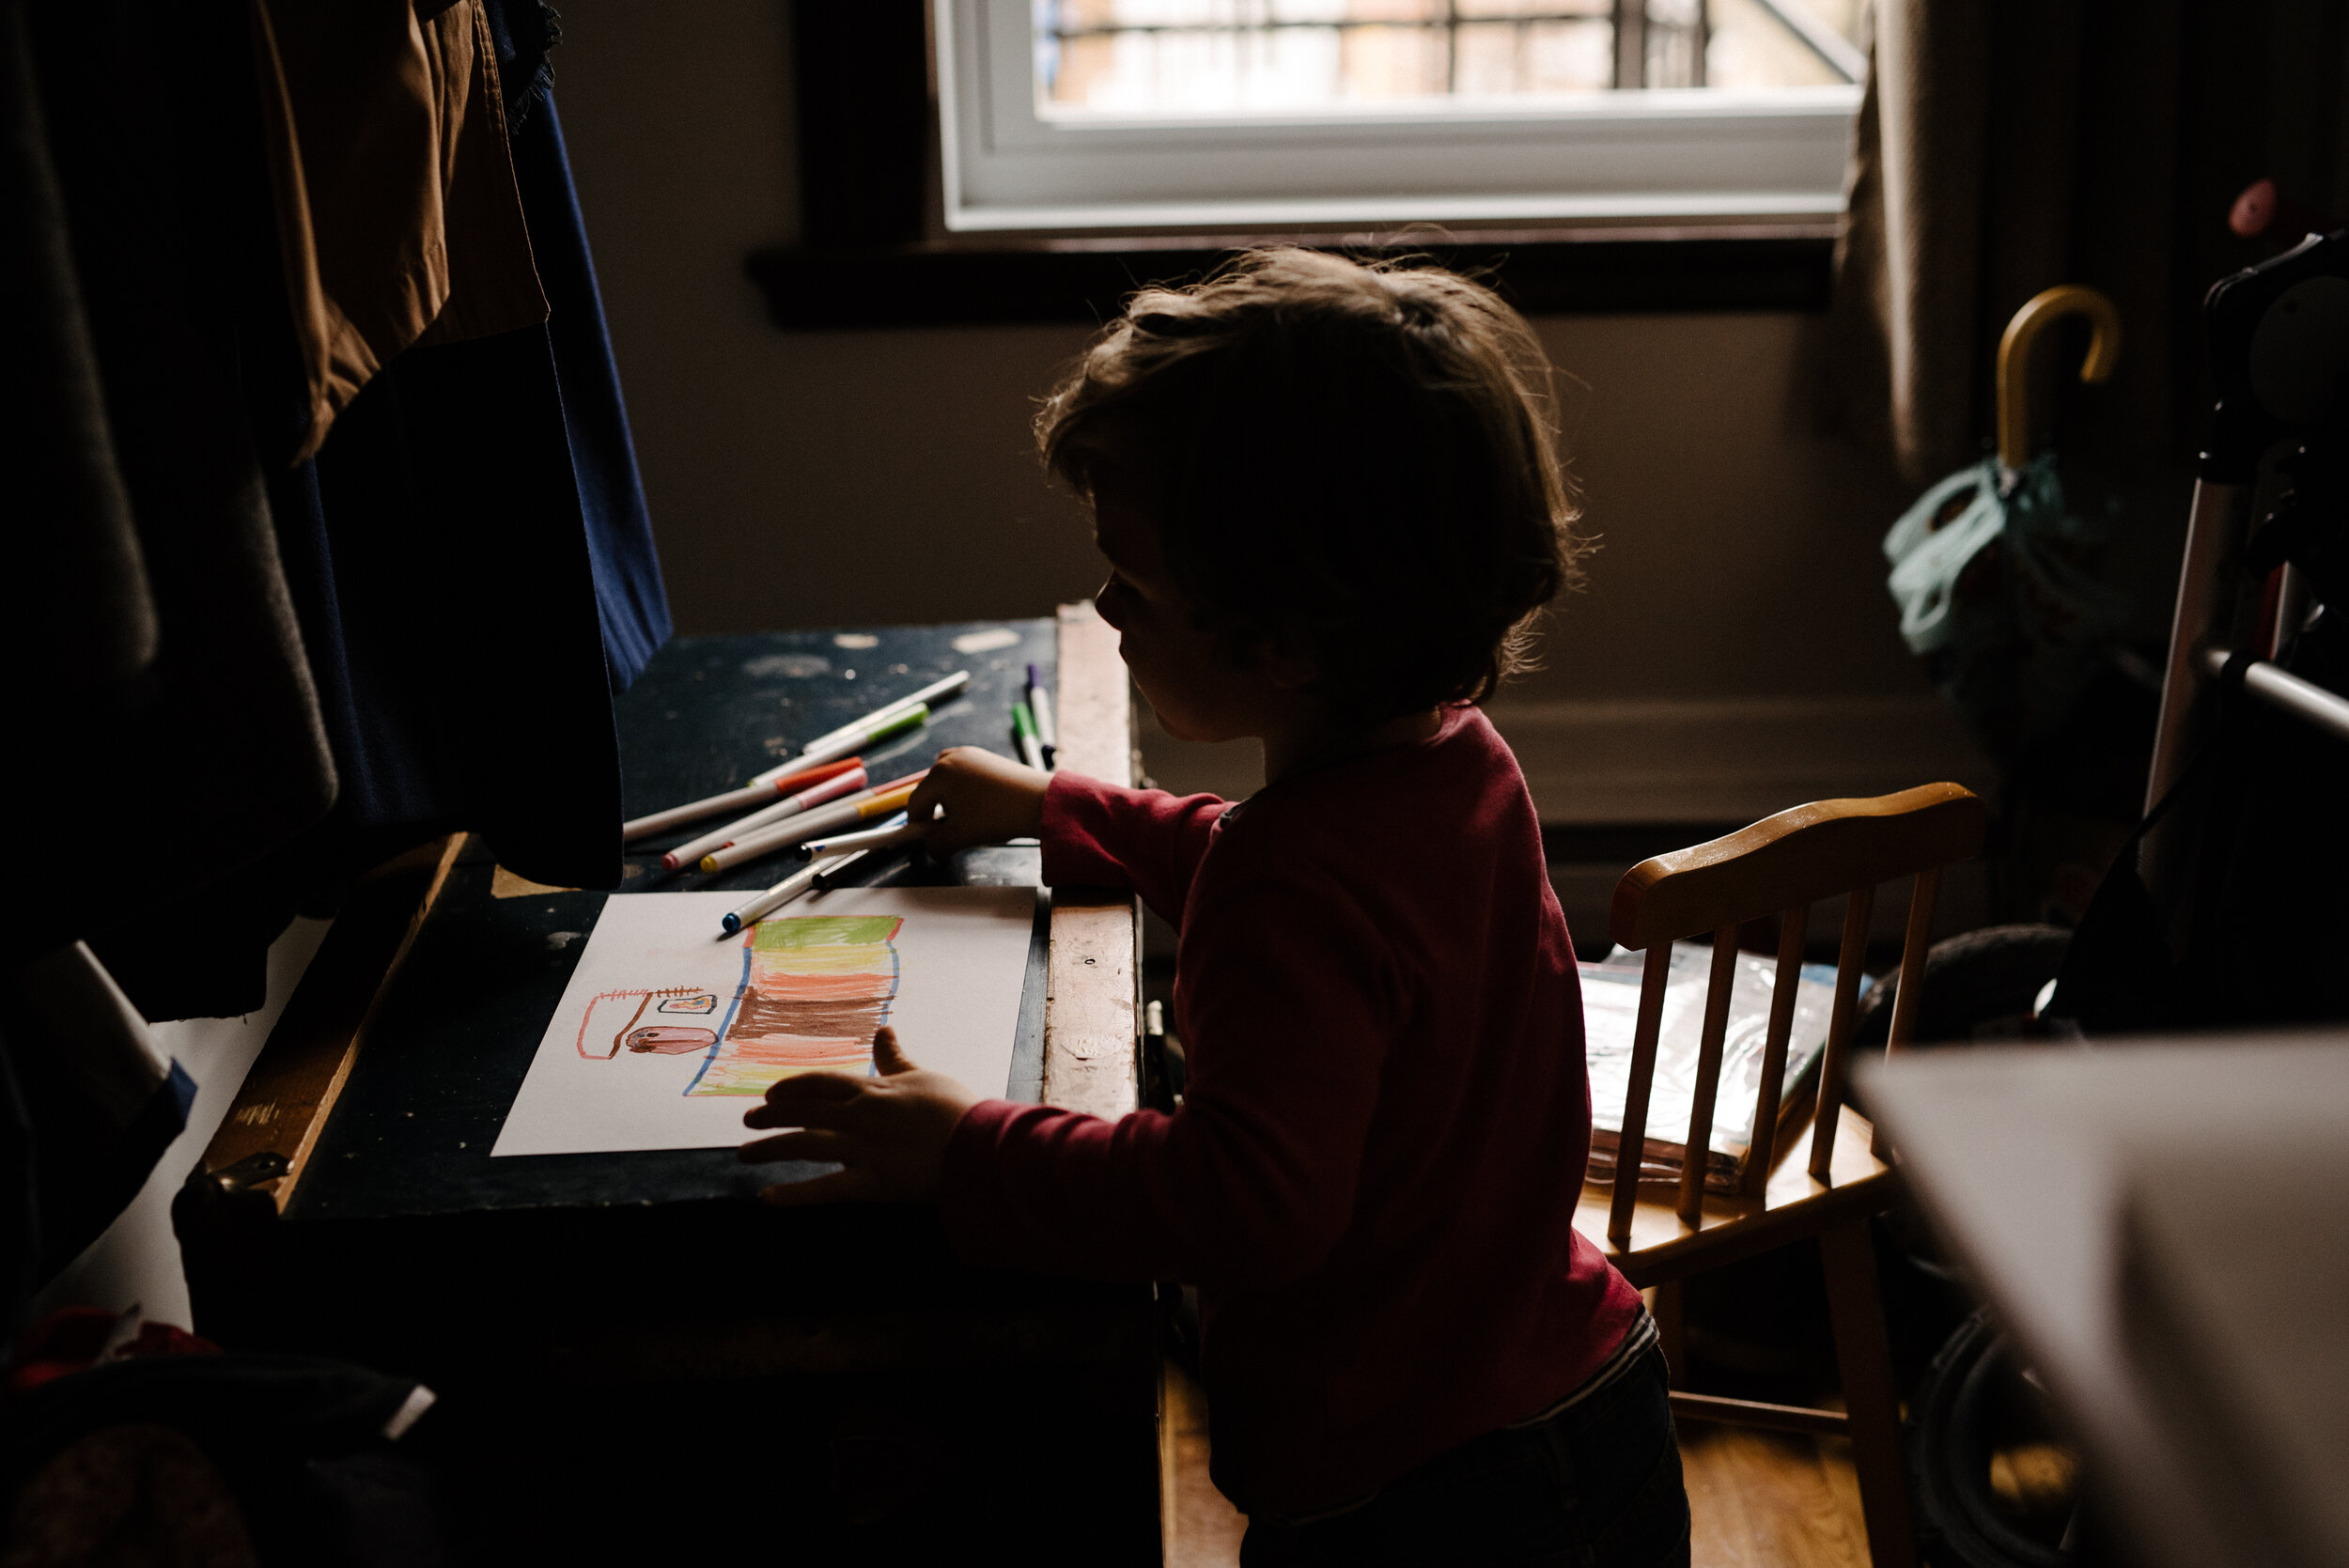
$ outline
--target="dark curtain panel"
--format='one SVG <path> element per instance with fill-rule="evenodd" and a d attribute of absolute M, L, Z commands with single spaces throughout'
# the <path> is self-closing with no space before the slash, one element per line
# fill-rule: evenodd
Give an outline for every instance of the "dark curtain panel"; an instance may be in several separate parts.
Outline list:
<path fill-rule="evenodd" d="M 2268 254 L 2227 231 L 2228 205 L 2250 181 L 2270 175 L 2297 201 L 2338 215 L 2349 210 L 2349 132 L 2341 84 L 2349 70 L 2349 10 L 2335 0 L 1877 0 L 1872 74 L 1859 124 L 1829 326 L 1828 417 L 1844 431 L 1890 449 L 1906 477 L 1921 484 L 1979 458 L 1993 423 L 1992 363 L 2003 325 L 2030 296 L 2058 283 L 2088 284 L 2111 297 L 2123 321 L 2123 352 L 2113 382 L 2088 395 L 2061 390 L 2055 361 L 2077 367 L 2077 344 L 2036 372 L 2063 446 L 2116 474 L 2182 470 L 2211 398 L 2199 360 L 2199 300 L 2215 279 Z"/>

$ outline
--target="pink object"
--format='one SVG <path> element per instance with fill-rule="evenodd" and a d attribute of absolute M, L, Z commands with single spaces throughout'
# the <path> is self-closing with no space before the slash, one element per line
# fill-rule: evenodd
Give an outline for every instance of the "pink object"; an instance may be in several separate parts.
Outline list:
<path fill-rule="evenodd" d="M 1535 811 L 1514 757 L 1481 711 L 1456 707 L 1432 740 L 1370 753 L 1271 784 L 1230 816 L 1222 800 L 1120 789 L 1062 771 L 1045 796 L 1043 874 L 1048 884 L 1128 886 L 1182 927 L 1173 1011 L 1190 1069 L 1183 1110 L 1136 1112 L 1113 1123 L 1046 1107 L 988 1099 L 968 1112 L 953 1135 L 941 1185 L 942 1214 L 959 1252 L 976 1262 L 1112 1279 L 1196 1281 L 1216 1405 L 1216 1468 L 1257 1510 L 1300 1514 L 1354 1499 L 1455 1444 L 1539 1413 L 1597 1371 L 1640 1316 L 1641 1297 L 1572 1223 L 1589 1152 L 1591 1123 L 1579 977 L 1563 917 L 1549 885 Z"/>
<path fill-rule="evenodd" d="M 823 781 L 798 793 L 793 799 L 798 800 L 801 810 L 809 809 L 866 788 L 869 781 L 865 769 L 860 766 Z"/>
<path fill-rule="evenodd" d="M 2271 178 L 2263 178 L 2243 190 L 2230 208 L 2228 222 L 2230 230 L 2241 240 L 2264 240 L 2283 247 L 2297 243 L 2302 237 L 2311 232 L 2328 232 L 2340 225 L 2327 214 L 2287 196 Z"/>

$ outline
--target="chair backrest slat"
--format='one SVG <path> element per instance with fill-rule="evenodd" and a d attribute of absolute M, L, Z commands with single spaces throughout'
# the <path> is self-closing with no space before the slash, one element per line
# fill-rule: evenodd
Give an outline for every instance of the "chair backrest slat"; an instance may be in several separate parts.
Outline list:
<path fill-rule="evenodd" d="M 1911 900 L 1890 1029 L 1889 1050 L 1904 1049 L 1913 1038 L 1922 993 L 1922 971 L 1930 943 L 1930 934 L 1940 877 L 1938 866 L 1918 872 Z"/>
<path fill-rule="evenodd" d="M 1667 941 L 1649 950 L 1645 959 L 1623 1125 L 1619 1140 L 1609 1224 L 1609 1237 L 1620 1250 L 1629 1247 L 1640 1170 L 1643 1161 L 1646 1126 L 1659 1037 L 1662 1008 L 1669 981 L 1671 944 Z"/>
<path fill-rule="evenodd" d="M 1801 903 L 1781 913 L 1776 974 L 1743 1185 L 1746 1196 L 1761 1196 L 1775 1157 L 1779 1116 L 1783 1094 L 1783 1079 L 1799 985 L 1810 905 Z"/>
<path fill-rule="evenodd" d="M 1684 1221 L 1693 1225 L 1700 1221 L 1710 1141 L 1715 1116 L 1723 1046 L 1734 990 L 1738 927 L 1732 925 L 1716 929 L 1696 1073 L 1692 1088 L 1692 1110 L 1685 1144 L 1677 1210 Z"/>
<path fill-rule="evenodd" d="M 1887 1046 L 1887 1055 L 1905 1050 L 1913 1039 L 1922 998 L 1922 973 L 1930 944 L 1930 935 L 1940 878 L 1940 869 L 1936 867 L 1918 872 L 1912 894 Z M 1872 1152 L 1881 1158 L 1890 1158 L 1889 1145 L 1879 1126 L 1872 1141 Z"/>
<path fill-rule="evenodd" d="M 1848 1074 L 1851 1037 L 1855 1030 L 1859 994 L 1875 889 L 1872 883 L 1858 887 L 1848 893 L 1828 1040 L 1820 1066 L 1809 1172 L 1814 1179 L 1824 1182 L 1828 1177 L 1844 1082 Z"/>

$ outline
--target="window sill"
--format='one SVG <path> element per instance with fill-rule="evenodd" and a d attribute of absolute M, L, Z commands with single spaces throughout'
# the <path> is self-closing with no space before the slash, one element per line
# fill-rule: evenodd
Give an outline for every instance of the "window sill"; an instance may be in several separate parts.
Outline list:
<path fill-rule="evenodd" d="M 905 327 L 1062 322 L 1093 324 L 1112 318 L 1133 290 L 1149 283 L 1194 280 L 1240 247 L 1283 241 L 1342 246 L 1355 256 L 1429 254 L 1448 266 L 1486 275 L 1518 309 L 1531 316 L 1653 313 L 1812 312 L 1826 307 L 1836 225 L 1828 221 L 1674 227 L 1601 227 L 1469 231 L 1401 243 L 1372 243 L 1344 235 L 1172 236 L 927 241 L 899 245 L 772 249 L 752 253 L 745 269 L 764 292 L 774 325 L 792 332 Z"/>

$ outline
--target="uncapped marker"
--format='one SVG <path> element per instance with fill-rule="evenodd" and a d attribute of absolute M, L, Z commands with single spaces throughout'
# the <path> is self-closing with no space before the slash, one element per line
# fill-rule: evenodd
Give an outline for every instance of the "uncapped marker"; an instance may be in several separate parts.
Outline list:
<path fill-rule="evenodd" d="M 900 818 L 874 829 L 809 842 L 801 847 L 811 858 L 821 859 L 848 852 L 921 842 L 930 825 L 913 823 Z"/>
<path fill-rule="evenodd" d="M 814 884 L 818 891 L 830 891 L 839 886 L 844 877 L 855 868 L 873 869 L 876 856 L 888 859 L 888 852 L 883 850 L 857 850 L 821 862 L 815 869 Z"/>

